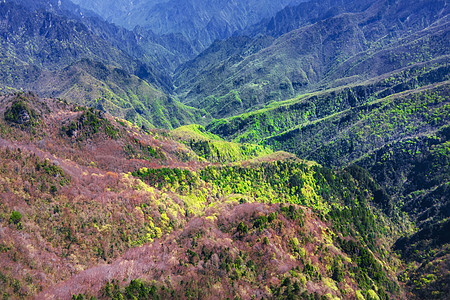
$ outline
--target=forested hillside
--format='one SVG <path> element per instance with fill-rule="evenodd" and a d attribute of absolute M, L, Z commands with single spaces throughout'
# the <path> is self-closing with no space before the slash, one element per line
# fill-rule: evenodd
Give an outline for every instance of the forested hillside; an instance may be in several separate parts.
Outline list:
<path fill-rule="evenodd" d="M 361 12 L 349 12 L 343 11 L 339 14 L 318 20 L 310 19 L 311 24 L 296 28 L 278 37 L 275 33 L 272 38 L 258 36 L 253 39 L 233 38 L 216 44 L 192 61 L 180 66 L 175 73 L 175 82 L 180 99 L 192 106 L 205 108 L 215 117 L 229 117 L 249 111 L 262 108 L 271 103 L 289 99 L 303 94 L 356 83 L 416 65 L 444 59 L 448 62 L 448 8 L 443 1 L 421 1 L 410 6 L 410 1 L 397 1 L 392 5 L 387 1 L 366 1 L 372 4 Z M 225 56 L 220 54 L 229 48 L 234 50 L 225 52 Z M 399 15 L 406 20 L 400 24 Z M 352 7 L 348 2 L 343 8 Z M 284 21 L 292 25 L 293 20 Z"/>
<path fill-rule="evenodd" d="M 92 0 L 0 0 L 0 295 L 2 299 L 390 299 L 446 299 L 450 291 L 450 181 L 449 8 L 446 0 L 324 0 L 296 1 Z"/>
<path fill-rule="evenodd" d="M 261 295 L 354 295 L 378 292 L 381 297 L 404 294 L 403 288 L 388 279 L 400 261 L 379 246 L 401 230 L 401 217 L 382 188 L 364 173 L 355 168 L 336 172 L 282 153 L 265 154 L 257 160 L 242 161 L 236 165 L 215 165 L 200 157 L 185 144 L 176 143 L 169 132 L 159 131 L 144 132 L 128 123 L 97 111 L 49 99 L 40 99 L 31 94 L 19 94 L 1 98 L 2 166 L 2 199 L 9 199 L 2 202 L 2 285 L 5 295 L 14 295 L 64 298 L 81 293 L 109 298 L 119 293 L 148 293 L 154 295 L 204 296 Z M 392 262 L 389 268 L 379 262 L 387 254 Z M 64 269 L 58 268 L 51 261 L 57 261 Z M 16 169 L 14 176 L 6 170 Z M 255 152 L 246 158 L 250 159 L 259 153 Z M 149 246 L 127 250 L 145 244 Z M 109 262 L 101 268 L 95 265 Z M 124 279 L 128 286 L 122 290 Z M 153 273 L 143 272 L 150 267 Z M 350 276 L 346 270 L 353 270 Z"/>
<path fill-rule="evenodd" d="M 0 82 L 2 91 L 32 90 L 42 95 L 63 98 L 69 101 L 101 109 L 142 126 L 164 128 L 172 128 L 191 123 L 204 123 L 208 113 L 180 104 L 173 95 L 168 95 L 172 89 L 171 78 L 167 75 L 170 63 L 154 59 L 145 59 L 149 55 L 138 51 L 144 44 L 148 47 L 149 41 L 141 44 L 130 42 L 129 48 L 123 45 L 123 41 L 134 37 L 133 33 L 122 30 L 122 39 L 112 32 L 115 28 L 93 19 L 88 21 L 75 18 L 66 10 L 44 11 L 37 1 L 35 11 L 12 1 L 0 4 L 0 13 L 2 17 L 1 42 L 2 53 Z M 161 57 L 172 57 L 162 46 L 157 46 Z M 140 54 L 135 57 L 128 51 L 130 47 Z M 94 30 L 94 24 L 100 25 Z"/>

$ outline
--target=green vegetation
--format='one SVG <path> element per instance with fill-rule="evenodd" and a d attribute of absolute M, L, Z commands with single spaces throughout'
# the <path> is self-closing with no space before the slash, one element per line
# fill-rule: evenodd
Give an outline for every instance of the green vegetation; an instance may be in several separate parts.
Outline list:
<path fill-rule="evenodd" d="M 70 184 L 71 178 L 66 175 L 60 167 L 54 164 L 50 163 L 47 159 L 42 161 L 40 161 L 37 157 L 36 165 L 35 167 L 36 171 L 43 171 L 43 172 L 51 177 L 58 178 L 59 180 L 59 184 L 60 186 L 64 186 L 68 184 Z"/>
<path fill-rule="evenodd" d="M 119 131 L 109 120 L 105 118 L 103 113 L 100 111 L 91 108 L 85 112 L 75 121 L 70 123 L 68 127 L 63 126 L 62 131 L 66 133 L 70 137 L 72 137 L 78 140 L 84 140 L 100 132 L 100 131 L 104 134 L 109 138 L 113 139 L 117 139 L 119 136 Z"/>
<path fill-rule="evenodd" d="M 21 229 L 22 227 L 22 222 L 21 224 L 22 216 L 19 211 L 12 211 L 10 216 L 9 221 L 10 223 L 16 225 L 17 229 Z"/>
<path fill-rule="evenodd" d="M 282 134 L 300 126 L 306 126 L 330 117 L 334 120 L 337 113 L 342 112 L 343 115 L 351 115 L 360 111 L 357 107 L 363 105 L 364 109 L 369 109 L 373 106 L 370 103 L 393 94 L 417 88 L 438 82 L 448 80 L 449 66 L 442 66 L 434 68 L 414 68 L 394 74 L 388 78 L 349 87 L 303 95 L 293 99 L 273 104 L 267 108 L 225 119 L 214 120 L 205 128 L 210 132 L 218 135 L 229 141 L 258 143 L 265 138 Z"/>
<path fill-rule="evenodd" d="M 269 138 L 262 142 L 278 150 L 283 150 L 295 153 L 300 157 L 315 160 L 322 164 L 330 166 L 342 166 L 348 164 L 369 152 L 390 142 L 436 130 L 447 123 L 449 118 L 448 85 L 443 84 L 420 91 L 392 96 L 318 120 Z"/>
<path fill-rule="evenodd" d="M 224 163 L 229 162 L 237 162 L 251 159 L 260 156 L 272 153 L 271 148 L 258 145 L 245 143 L 243 144 L 224 141 L 219 137 L 206 131 L 205 128 L 199 125 L 190 125 L 177 128 L 172 133 L 174 139 L 182 142 L 195 152 L 198 156 L 208 161 Z"/>
<path fill-rule="evenodd" d="M 149 169 L 144 167 L 132 173 L 133 176 L 139 177 L 146 181 L 150 185 L 159 188 L 157 189 L 167 188 L 175 192 L 176 191 L 181 193 L 188 190 L 198 181 L 198 177 L 193 173 L 187 170 L 175 169 L 168 168 L 154 169 Z"/>
<path fill-rule="evenodd" d="M 183 101 L 195 107 L 204 108 L 216 118 L 227 118 L 263 108 L 276 102 L 283 101 L 307 93 L 352 85 L 357 85 L 369 78 L 375 78 L 389 74 L 400 79 L 402 75 L 397 76 L 396 71 L 405 71 L 407 79 L 384 82 L 386 86 L 369 84 L 367 90 L 363 89 L 349 95 L 350 104 L 363 103 L 373 97 L 378 98 L 377 92 L 389 93 L 416 88 L 435 82 L 448 80 L 448 71 L 442 70 L 441 76 L 433 77 L 422 76 L 423 68 L 447 66 L 449 53 L 446 44 L 445 22 L 429 28 L 425 25 L 421 26 L 419 20 L 423 17 L 436 20 L 440 19 L 438 6 L 443 9 L 443 1 L 435 6 L 421 2 L 413 5 L 403 2 L 398 4 L 397 9 L 381 6 L 365 12 L 370 16 L 371 22 L 359 22 L 344 13 L 288 32 L 281 30 L 296 27 L 287 20 L 299 25 L 311 16 L 301 10 L 288 13 L 279 21 L 284 25 L 269 24 L 270 30 L 279 29 L 284 32 L 279 37 L 258 49 L 255 44 L 259 42 L 256 37 L 253 41 L 231 39 L 223 45 L 223 50 L 234 45 L 233 59 L 226 58 L 218 59 L 217 52 L 222 53 L 217 49 L 213 48 L 199 56 L 195 61 L 178 69 L 175 75 L 178 93 Z M 410 23 L 401 29 L 393 21 L 400 12 L 418 21 Z M 335 97 L 327 109 L 333 110 L 345 105 L 345 98 Z M 381 32 L 375 33 L 371 30 L 377 23 L 385 29 Z M 267 34 L 268 27 L 262 31 Z M 317 114 L 322 111 L 319 107 Z M 296 118 L 300 119 L 300 112 Z M 300 16 L 300 20 L 294 19 Z"/>
<path fill-rule="evenodd" d="M 163 151 L 159 148 L 153 147 L 149 145 L 143 145 L 140 141 L 135 138 L 133 138 L 131 143 L 124 146 L 124 152 L 127 153 L 128 157 L 131 159 L 143 159 L 149 161 L 156 159 L 162 160 L 162 161 L 167 159 Z"/>
<path fill-rule="evenodd" d="M 207 167 L 198 173 L 175 169 L 140 169 L 132 174 L 145 180 L 149 185 L 183 193 L 191 197 L 195 194 L 195 189 L 202 186 L 207 189 L 202 193 L 204 199 L 214 198 L 216 194 L 224 196 L 238 194 L 257 202 L 268 203 L 286 203 L 299 204 L 316 209 L 333 221 L 334 225 L 342 234 L 358 237 L 375 252 L 374 247 L 381 233 L 388 234 L 386 224 L 378 224 L 375 217 L 376 211 L 368 204 L 373 204 L 382 208 L 387 214 L 391 214 L 393 208 L 389 204 L 389 198 L 381 188 L 373 182 L 367 174 L 360 174 L 352 169 L 336 174 L 328 169 L 317 166 L 309 167 L 305 165 L 291 162 L 274 162 L 246 167 L 235 166 Z M 291 205 L 281 207 L 282 214 L 287 218 L 303 224 L 304 213 Z M 276 219 L 275 214 L 268 217 L 261 217 L 250 227 L 257 228 L 263 228 L 272 219 Z M 359 183 L 359 187 L 354 186 L 355 180 Z"/>
<path fill-rule="evenodd" d="M 17 101 L 13 102 L 10 107 L 5 110 L 4 115 L 5 120 L 19 125 L 26 126 L 31 126 L 35 125 L 37 116 L 35 111 L 29 108 L 29 107 L 26 103 L 26 98 L 20 97 Z"/>
<path fill-rule="evenodd" d="M 46 12 L 36 7 L 36 14 L 15 3 L 4 4 L 4 8 L 12 12 L 6 19 L 12 36 L 0 44 L 0 48 L 3 55 L 0 64 L 0 91 L 22 90 L 33 90 L 41 95 L 62 98 L 70 102 L 88 106 L 101 110 L 148 128 L 162 128 L 171 129 L 186 124 L 208 122 L 210 117 L 204 110 L 192 108 L 182 104 L 170 94 L 172 89 L 171 79 L 166 74 L 166 70 L 160 69 L 162 65 L 168 65 L 166 54 L 173 59 L 175 55 L 162 47 L 151 42 L 140 45 L 130 37 L 134 34 L 118 28 L 112 30 L 109 24 L 96 21 L 89 25 L 90 21 L 59 15 L 58 11 Z M 130 52 L 146 52 L 151 47 L 155 50 L 149 55 L 139 55 L 144 62 L 138 60 L 127 52 L 130 48 L 139 50 Z M 45 29 L 48 33 L 45 37 L 41 35 L 42 21 L 52 15 L 52 25 Z M 44 54 L 36 49 L 53 49 Z M 163 52 L 155 55 L 154 51 Z M 25 31 L 31 33 L 26 36 Z M 129 42 L 135 45 L 130 46 Z"/>
<path fill-rule="evenodd" d="M 81 19 L 62 10 L 71 8 L 67 5 L 44 12 L 45 1 L 35 1 L 31 11 L 13 2 L 0 4 L 0 11 L 8 12 L 0 26 L 1 35 L 0 91 L 16 91 L 14 95 L 0 95 L 0 231 L 0 298 L 139 299 L 367 299 L 444 299 L 449 289 L 450 233 L 450 130 L 448 22 L 446 0 L 406 1 L 344 1 L 337 5 L 319 0 L 288 7 L 281 13 L 248 29 L 246 36 L 217 41 L 208 50 L 193 58 L 204 45 L 187 42 L 178 34 L 159 36 L 139 27 L 131 32 L 89 17 Z M 42 99 L 21 89 L 32 89 L 45 96 L 56 96 L 67 100 Z M 214 31 L 222 20 L 216 19 L 207 26 Z M 69 105 L 67 101 L 92 107 Z M 179 66 L 183 59 L 194 59 Z"/>

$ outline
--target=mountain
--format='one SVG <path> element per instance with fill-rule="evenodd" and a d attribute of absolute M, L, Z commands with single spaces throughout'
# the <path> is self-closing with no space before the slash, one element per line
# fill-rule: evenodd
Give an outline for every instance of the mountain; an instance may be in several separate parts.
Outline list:
<path fill-rule="evenodd" d="M 193 58 L 198 53 L 199 49 L 195 48 L 195 45 L 179 34 L 174 33 L 163 35 L 158 35 L 149 30 L 145 30 L 138 26 L 132 31 L 126 29 L 104 21 L 101 17 L 92 11 L 80 7 L 69 0 L 38 0 L 34 1 L 26 0 L 7 0 L 7 2 L 15 3 L 32 12 L 36 10 L 48 12 L 60 16 L 75 20 L 82 23 L 96 36 L 110 43 L 135 59 L 137 59 L 146 64 L 151 66 L 160 72 L 159 77 L 168 76 L 166 75 L 172 71 L 181 63 Z"/>
<path fill-rule="evenodd" d="M 449 175 L 448 167 L 449 85 L 448 59 L 440 58 L 428 63 L 415 65 L 390 74 L 359 83 L 303 95 L 287 101 L 272 104 L 263 109 L 225 119 L 216 120 L 205 127 L 208 131 L 225 139 L 237 142 L 251 142 L 270 147 L 275 151 L 282 150 L 291 152 L 302 158 L 316 161 L 322 165 L 339 169 L 356 165 L 365 169 L 383 188 L 391 199 L 397 213 L 407 216 L 416 225 L 404 233 L 394 244 L 392 250 L 399 254 L 402 260 L 409 264 L 398 276 L 417 299 L 430 298 L 442 299 L 448 290 L 448 235 L 449 199 L 448 195 Z"/>
<path fill-rule="evenodd" d="M 61 9 L 55 12 L 40 10 L 47 2 L 43 1 L 42 6 L 36 5 L 35 11 L 10 1 L 0 4 L 0 14 L 3 18 L 1 32 L 2 61 L 1 65 L 2 73 L 1 78 L 2 90 L 32 90 L 46 96 L 60 97 L 79 104 L 90 105 L 113 113 L 117 116 L 147 127 L 172 128 L 191 123 L 203 123 L 207 113 L 182 105 L 172 96 L 167 95 L 172 88 L 168 71 L 159 71 L 170 67 L 169 58 L 175 56 L 162 46 L 154 44 L 147 39 L 137 47 L 136 34 L 104 23 L 95 18 L 83 20 L 64 16 L 70 13 Z M 145 45 L 151 50 L 150 44 L 159 51 L 155 52 L 165 58 L 155 63 L 155 56 L 148 58 L 148 52 L 141 51 Z M 134 54 L 129 49 L 135 50 Z"/>
<path fill-rule="evenodd" d="M 270 17 L 278 11 L 290 4 L 301 2 L 289 0 L 266 1 L 238 1 L 222 0 L 218 1 L 178 0 L 165 1 L 157 0 L 125 1 L 97 0 L 93 1 L 75 0 L 73 2 L 85 8 L 93 10 L 109 21 L 129 29 L 139 26 L 151 30 L 157 34 L 180 33 L 192 42 L 198 41 L 201 51 L 217 39 L 223 39 L 231 36 L 235 31 L 244 29 L 248 26 L 261 21 L 261 19 Z"/>
<path fill-rule="evenodd" d="M 449 67 L 446 59 L 433 61 L 430 65 L 421 64 L 388 75 L 371 79 L 361 83 L 307 94 L 285 101 L 271 104 L 263 109 L 225 119 L 214 120 L 207 127 L 208 131 L 235 142 L 248 142 L 257 143 L 267 138 L 274 137 L 296 130 L 303 126 L 326 120 L 334 120 L 343 116 L 350 116 L 362 109 L 367 109 L 371 103 L 379 102 L 383 99 L 387 101 L 391 97 L 397 97 L 403 93 L 414 91 L 420 88 L 426 88 L 449 80 Z M 341 167 L 343 163 L 330 158 L 325 164 Z M 298 145 L 292 145 L 291 151 L 299 151 Z M 300 154 L 304 156 L 311 152 L 308 150 Z M 332 132 L 330 138 L 336 137 Z M 359 121 L 354 118 L 354 122 Z M 351 121 L 346 123 L 353 124 Z"/>
<path fill-rule="evenodd" d="M 113 20 L 118 20 L 122 19 L 126 16 L 133 10 L 137 7 L 145 5 L 148 9 L 160 3 L 166 2 L 166 0 L 150 0 L 146 1 L 141 0 L 133 1 L 128 0 L 108 1 L 101 1 L 97 0 L 91 1 L 77 0 L 71 1 L 80 6 L 95 12 L 102 16 L 106 20 L 113 23 Z"/>
<path fill-rule="evenodd" d="M 171 73 L 181 64 L 195 57 L 201 51 L 196 44 L 189 41 L 180 34 L 175 34 L 157 35 L 150 30 L 146 30 L 141 27 L 137 27 L 132 31 L 107 23 L 98 18 L 92 17 L 84 21 L 87 25 L 95 34 L 112 43 L 118 48 L 142 62 L 151 66 L 159 72 L 159 76 L 165 78 L 169 82 Z M 167 87 L 170 91 L 174 88 L 168 85 Z"/>
<path fill-rule="evenodd" d="M 216 120 L 205 127 L 207 131 L 230 141 L 258 143 L 274 150 L 288 151 L 302 158 L 316 161 L 322 165 L 339 169 L 357 165 L 365 169 L 386 192 L 397 214 L 407 216 L 415 225 L 399 236 L 392 248 L 408 266 L 398 273 L 398 278 L 412 294 L 407 297 L 443 299 L 448 291 L 449 238 L 448 155 L 448 82 L 448 7 L 442 2 L 418 2 L 413 5 L 402 1 L 388 2 L 379 1 L 360 12 L 337 14 L 331 17 L 309 14 L 310 18 L 300 18 L 302 10 L 286 9 L 259 29 L 274 37 L 235 38 L 217 43 L 194 60 L 179 68 L 175 82 L 183 93 L 187 103 L 204 107 L 216 117 L 229 117 Z M 295 84 L 288 70 L 304 70 L 301 84 Z M 253 40 L 266 40 L 268 45 L 251 52 Z M 326 47 L 314 42 L 316 37 L 323 43 L 330 42 Z M 236 50 L 228 55 L 222 55 L 227 48 Z M 311 63 L 308 73 L 302 63 Z M 265 79 L 262 84 L 256 85 L 259 76 Z M 295 49 L 309 52 L 300 56 Z M 353 23 L 363 14 L 365 19 Z M 277 72 L 286 75 L 277 78 Z M 311 2 L 299 7 L 315 4 Z M 238 43 L 238 47 L 229 46 Z"/>
<path fill-rule="evenodd" d="M 359 13 L 371 8 L 371 7 L 375 1 L 371 0 L 313 0 L 311 1 L 306 1 L 298 5 L 290 5 L 279 11 L 275 15 L 265 19 L 243 30 L 243 33 L 253 36 L 261 34 L 277 37 L 294 30 L 309 25 L 337 16 L 344 13 Z M 394 3 L 389 2 L 388 5 L 392 5 Z"/>
<path fill-rule="evenodd" d="M 270 38 L 255 37 L 252 41 L 244 38 L 232 38 L 226 41 L 217 42 L 191 62 L 187 62 L 176 70 L 174 78 L 177 93 L 182 101 L 196 107 L 204 108 L 217 118 L 231 116 L 263 107 L 270 102 L 286 100 L 298 95 L 357 82 L 401 69 L 417 63 L 421 63 L 448 56 L 448 8 L 443 1 L 422 1 L 412 5 L 407 1 L 398 1 L 391 4 L 385 1 L 370 1 L 370 6 L 359 12 L 345 12 L 290 31 L 270 42 Z M 221 59 L 217 53 L 222 51 L 228 48 L 235 49 L 231 56 Z M 257 43 L 262 39 L 266 41 L 265 46 Z M 402 23 L 398 16 L 404 18 Z M 262 47 L 254 47 L 253 43 Z"/>
<path fill-rule="evenodd" d="M 192 1 L 82 1 L 79 6 L 67 0 L 9 0 L 0 2 L 0 295 L 6 299 L 191 299 L 445 299 L 450 291 L 449 104 L 448 6 L 446 1 L 366 0 L 320 0 L 287 2 Z M 137 23 L 128 29 L 108 21 L 118 20 Z"/>
<path fill-rule="evenodd" d="M 388 256 L 393 265 L 399 260 L 378 246 L 401 230 L 401 217 L 388 217 L 393 213 L 386 193 L 370 177 L 354 168 L 335 172 L 311 162 L 302 161 L 287 153 L 256 152 L 219 165 L 197 155 L 185 144 L 177 142 L 180 136 L 216 143 L 218 138 L 204 133 L 200 127 L 186 127 L 183 134 L 159 130 L 144 131 L 121 120 L 97 110 L 65 103 L 56 99 L 44 99 L 30 93 L 19 93 L 0 97 L 1 166 L 0 247 L 0 284 L 4 297 L 79 298 L 94 296 L 102 298 L 127 297 L 221 297 L 259 295 L 266 297 L 323 297 L 327 294 L 339 297 L 402 297 L 406 294 L 397 281 L 391 279 L 393 271 L 384 261 Z"/>
<path fill-rule="evenodd" d="M 0 11 L 3 25 L 1 29 L 3 56 L 7 59 L 14 59 L 16 65 L 28 64 L 47 69 L 54 70 L 67 65 L 83 58 L 88 58 L 119 67 L 148 81 L 166 89 L 170 89 L 170 79 L 165 75 L 159 72 L 157 68 L 142 63 L 116 47 L 108 40 L 100 38 L 81 21 L 44 10 L 30 10 L 23 6 L 17 4 L 13 1 L 1 4 Z"/>
<path fill-rule="evenodd" d="M 449 109 L 449 90 L 448 65 L 423 72 L 416 70 L 416 77 L 410 69 L 378 82 L 318 93 L 287 102 L 281 105 L 224 120 L 215 121 L 205 128 L 211 132 L 230 140 L 239 141 L 258 142 L 263 146 L 294 153 L 299 157 L 316 161 L 322 165 L 336 168 L 360 166 L 381 185 L 395 208 L 396 214 L 407 216 L 416 225 L 397 239 L 392 248 L 408 266 L 397 275 L 417 299 L 430 298 L 441 299 L 448 290 L 448 264 L 449 260 L 448 245 L 450 238 L 448 234 L 449 203 L 448 190 L 450 180 L 448 167 Z"/>
<path fill-rule="evenodd" d="M 200 124 L 210 119 L 206 112 L 185 106 L 172 97 L 156 89 L 145 81 L 118 68 L 107 66 L 102 63 L 84 59 L 69 65 L 63 69 L 51 72 L 47 71 L 36 72 L 36 77 L 32 80 L 28 77 L 19 83 L 16 78 L 16 83 L 27 90 L 37 91 L 42 95 L 66 99 L 71 102 L 92 107 L 112 113 L 116 116 L 148 128 L 166 128 L 170 129 L 195 122 Z"/>

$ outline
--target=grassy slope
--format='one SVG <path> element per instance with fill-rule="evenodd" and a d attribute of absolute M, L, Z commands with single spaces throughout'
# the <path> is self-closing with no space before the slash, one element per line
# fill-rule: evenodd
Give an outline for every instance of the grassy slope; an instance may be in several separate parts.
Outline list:
<path fill-rule="evenodd" d="M 188 125 L 177 128 L 172 132 L 172 136 L 177 140 L 185 144 L 190 148 L 198 155 L 211 162 L 219 162 L 223 163 L 228 162 L 236 162 L 251 159 L 263 155 L 272 153 L 272 150 L 268 147 L 252 144 L 243 144 L 225 141 L 219 137 L 206 131 L 205 128 L 199 125 Z"/>

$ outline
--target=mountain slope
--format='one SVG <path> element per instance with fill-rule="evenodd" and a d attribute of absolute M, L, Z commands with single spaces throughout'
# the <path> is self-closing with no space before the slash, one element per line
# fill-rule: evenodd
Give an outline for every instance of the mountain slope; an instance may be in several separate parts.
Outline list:
<path fill-rule="evenodd" d="M 282 102 L 270 104 L 264 109 L 226 119 L 215 120 L 206 127 L 209 131 L 226 139 L 238 142 L 250 142 L 257 143 L 267 138 L 281 134 L 297 127 L 303 125 L 352 109 L 358 111 L 358 106 L 363 106 L 372 101 L 381 99 L 391 95 L 413 90 L 418 88 L 443 82 L 449 80 L 449 67 L 446 59 L 433 61 L 430 65 L 422 64 L 394 73 L 369 80 L 360 84 L 347 86 L 303 95 L 293 99 Z M 348 114 L 352 114 L 351 110 Z"/>
<path fill-rule="evenodd" d="M 47 11 L 38 10 L 33 12 L 13 2 L 0 3 L 0 14 L 2 18 L 1 37 L 1 45 L 4 58 L 15 62 L 13 66 L 32 65 L 41 68 L 55 70 L 86 57 L 87 58 L 120 67 L 130 73 L 135 74 L 159 86 L 170 89 L 170 81 L 159 74 L 153 73 L 152 68 L 136 60 L 126 53 L 113 46 L 110 42 L 98 37 L 81 22 L 75 19 L 57 15 Z"/>
<path fill-rule="evenodd" d="M 445 1 L 417 1 L 413 3 L 404 1 L 384 1 L 362 0 L 313 0 L 297 5 L 291 5 L 278 12 L 272 17 L 252 26 L 244 32 L 250 35 L 264 34 L 277 37 L 299 28 L 337 16 L 343 13 L 350 13 L 352 14 L 364 12 L 375 13 L 372 18 L 368 19 L 366 25 L 373 26 L 372 34 L 377 35 L 382 38 L 391 24 L 395 23 L 398 29 L 404 29 L 405 27 L 416 26 L 419 28 L 433 24 L 433 19 L 442 17 L 447 15 Z M 400 31 L 390 31 L 391 34 L 397 35 Z M 377 24 L 377 21 L 385 19 L 385 23 Z M 405 10 L 405 3 L 409 6 L 409 10 Z M 423 19 L 415 17 L 414 15 L 420 15 Z"/>
<path fill-rule="evenodd" d="M 394 6 L 384 1 L 371 1 L 372 5 L 364 11 L 353 13 L 343 13 L 291 31 L 281 36 L 271 43 L 253 52 L 246 49 L 245 45 L 252 43 L 247 40 L 231 58 L 216 60 L 218 51 L 214 45 L 192 63 L 188 63 L 178 68 L 175 74 L 176 90 L 183 101 L 193 106 L 205 108 L 215 117 L 226 117 L 263 107 L 269 102 L 289 99 L 299 94 L 352 83 L 395 71 L 410 65 L 448 56 L 447 42 L 448 38 L 448 8 L 443 1 L 416 4 L 419 6 L 410 6 L 408 1 L 399 1 Z M 407 20 L 400 25 L 396 19 L 399 14 Z M 234 44 L 237 39 L 232 39 L 227 43 Z M 427 10 L 421 10 L 420 6 L 426 6 Z"/>
<path fill-rule="evenodd" d="M 449 142 L 450 132 L 448 124 L 435 133 L 414 138 L 407 139 L 387 145 L 362 158 L 357 164 L 368 169 L 377 181 L 382 183 L 386 190 L 402 203 L 402 210 L 416 220 L 416 229 L 410 234 L 403 237 L 396 241 L 394 248 L 410 266 L 398 276 L 414 293 L 418 299 L 430 297 L 443 299 L 450 289 L 448 267 L 450 260 L 448 245 L 450 241 L 449 220 L 450 205 L 449 190 L 450 183 Z"/>
<path fill-rule="evenodd" d="M 0 97 L 1 166 L 0 175 L 0 225 L 1 287 L 4 294 L 21 297 L 69 298 L 80 293 L 105 298 L 139 292 L 167 297 L 224 297 L 253 295 L 285 297 L 298 295 L 337 296 L 377 295 L 382 298 L 402 296 L 404 292 L 396 281 L 389 280 L 398 261 L 388 253 L 392 238 L 403 230 L 399 219 L 387 217 L 393 213 L 388 198 L 370 177 L 351 169 L 335 172 L 312 163 L 306 164 L 292 156 L 278 154 L 230 165 L 217 165 L 200 158 L 187 147 L 174 141 L 166 131 L 151 130 L 147 133 L 99 111 L 72 105 L 56 100 L 39 98 L 31 94 L 19 94 Z"/>
<path fill-rule="evenodd" d="M 2 298 L 96 299 L 238 298 L 317 299 L 445 299 L 449 292 L 450 238 L 449 170 L 450 138 L 448 1 L 364 0 L 336 0 L 312 1 L 284 9 L 274 17 L 248 28 L 247 35 L 216 41 L 196 58 L 177 68 L 173 79 L 168 75 L 183 61 L 193 56 L 216 35 L 227 36 L 250 20 L 241 19 L 249 13 L 242 1 L 164 1 L 150 9 L 142 9 L 149 1 L 119 1 L 107 14 L 141 9 L 138 16 L 130 14 L 137 22 L 151 10 L 150 22 L 161 30 L 184 30 L 184 34 L 157 35 L 139 26 L 130 31 L 102 21 L 97 16 L 66 1 L 46 0 L 8 0 L 0 4 L 0 95 L 0 289 Z M 40 98 L 33 93 L 22 93 L 20 89 L 33 89 L 43 95 L 65 99 Z M 179 15 L 176 19 L 154 21 L 155 16 Z M 264 7 L 260 1 L 256 16 L 279 2 Z M 185 103 L 198 107 L 192 108 L 178 102 L 173 89 Z M 210 122 L 210 115 L 229 118 Z"/>
<path fill-rule="evenodd" d="M 167 50 L 153 43 L 144 31 L 141 36 L 147 37 L 138 44 L 135 34 L 101 22 L 97 19 L 84 19 L 72 16 L 69 11 L 54 8 L 45 1 L 37 2 L 35 8 L 21 6 L 12 1 L 0 4 L 0 13 L 2 17 L 1 38 L 2 57 L 0 82 L 1 90 L 32 90 L 44 96 L 60 97 L 75 103 L 97 107 L 133 122 L 148 127 L 172 128 L 191 123 L 203 123 L 206 113 L 183 105 L 160 90 L 171 92 L 171 79 L 166 75 L 168 71 L 160 72 L 164 67 L 169 67 L 173 62 L 167 62 L 174 54 L 169 55 Z M 165 58 L 152 67 L 155 57 L 148 58 L 148 52 L 141 51 L 145 44 L 149 51 L 156 47 L 160 56 Z M 135 57 L 124 50 L 134 49 Z M 141 58 L 150 65 L 144 63 L 134 57 Z"/>
<path fill-rule="evenodd" d="M 73 20 L 86 26 L 91 33 L 102 40 L 106 41 L 135 59 L 139 60 L 152 68 L 155 75 L 161 79 L 165 77 L 181 63 L 192 58 L 198 53 L 199 49 L 195 48 L 195 45 L 184 38 L 179 34 L 156 35 L 152 31 L 144 30 L 138 26 L 132 31 L 126 29 L 104 21 L 100 16 L 89 10 L 84 9 L 76 5 L 69 0 L 6 0 L 9 2 L 18 4 L 23 8 L 31 12 L 36 11 L 44 11 L 65 18 Z"/>
<path fill-rule="evenodd" d="M 410 70 L 403 73 L 372 85 L 358 86 L 330 92 L 324 92 L 277 107 L 233 118 L 228 122 L 224 120 L 216 122 L 206 128 L 218 134 L 241 141 L 254 141 L 258 139 L 275 150 L 290 151 L 305 159 L 315 160 L 324 165 L 338 167 L 355 164 L 365 168 L 392 198 L 394 207 L 414 221 L 417 226 L 397 240 L 394 248 L 409 265 L 398 277 L 418 299 L 427 298 L 441 299 L 448 291 L 448 248 L 449 238 L 448 234 L 449 202 L 448 191 L 449 179 L 448 158 L 449 90 L 449 80 L 414 89 L 429 80 L 449 79 L 447 67 L 441 67 L 414 77 Z M 371 98 L 382 97 L 368 102 L 358 102 L 366 97 Z M 289 129 L 284 132 L 275 133 L 284 127 Z M 324 107 L 313 105 L 320 102 Z M 325 112 L 323 119 L 317 117 Z M 377 91 L 377 86 L 385 88 Z"/>
<path fill-rule="evenodd" d="M 27 90 L 37 91 L 41 95 L 61 98 L 71 102 L 89 106 L 109 112 L 116 116 L 133 122 L 139 126 L 150 128 L 164 128 L 171 129 L 183 125 L 193 123 L 203 123 L 209 119 L 206 112 L 185 106 L 173 98 L 157 90 L 145 81 L 118 68 L 107 66 L 99 62 L 83 59 L 60 70 L 51 72 L 31 67 L 17 68 L 12 74 L 16 76 L 12 87 L 20 87 Z M 7 82 L 9 78 L 5 76 L 0 78 Z M 28 76 L 18 77 L 22 74 L 28 74 Z"/>
<path fill-rule="evenodd" d="M 448 107 L 449 93 L 449 82 L 447 81 L 436 86 L 429 86 L 413 91 L 408 91 L 401 94 L 397 94 L 326 117 L 303 125 L 267 139 L 268 145 L 274 145 L 275 149 L 284 148 L 284 150 L 290 150 L 301 157 L 314 160 L 329 166 L 340 166 L 347 165 L 369 152 L 388 144 L 410 137 L 432 134 L 450 121 Z"/>
<path fill-rule="evenodd" d="M 223 39 L 229 37 L 237 30 L 241 30 L 265 18 L 270 17 L 290 3 L 296 3 L 301 1 L 282 0 L 270 1 L 231 1 L 227 0 L 213 1 L 181 0 L 161 1 L 155 0 L 133 1 L 122 1 L 118 3 L 114 1 L 93 1 L 77 0 L 72 1 L 101 15 L 107 20 L 130 29 L 139 26 L 149 29 L 158 34 L 180 33 L 192 42 L 198 42 L 201 51 L 217 39 Z"/>

